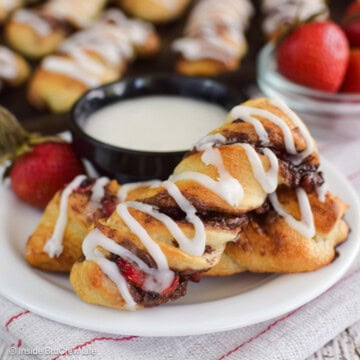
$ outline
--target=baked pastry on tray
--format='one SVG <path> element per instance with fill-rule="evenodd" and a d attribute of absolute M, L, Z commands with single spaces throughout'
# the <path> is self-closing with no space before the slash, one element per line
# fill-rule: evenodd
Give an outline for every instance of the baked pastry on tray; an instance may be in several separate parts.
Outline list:
<path fill-rule="evenodd" d="M 30 74 L 30 68 L 28 64 L 24 58 L 5 46 L 0 46 L 0 88 L 3 83 L 13 86 L 17 86 L 25 82 L 28 78 Z"/>
<path fill-rule="evenodd" d="M 247 44 L 244 33 L 249 23 L 250 18 L 253 13 L 253 8 L 250 1 L 246 0 L 225 0 L 221 1 L 213 0 L 201 0 L 194 8 L 191 13 L 185 29 L 184 37 L 175 41 L 172 47 L 177 56 L 175 67 L 178 72 L 186 75 L 199 76 L 209 76 L 218 74 L 227 71 L 236 70 L 239 66 L 240 62 L 247 50 Z"/>
<path fill-rule="evenodd" d="M 127 12 L 133 16 L 155 23 L 163 23 L 171 21 L 181 16 L 189 4 L 190 4 L 191 0 L 116 0 L 117 3 Z"/>
<path fill-rule="evenodd" d="M 92 25 L 85 30 L 76 33 L 63 42 L 56 54 L 45 57 L 37 68 L 30 82 L 28 92 L 28 98 L 31 104 L 40 109 L 47 108 L 54 112 L 63 112 L 69 110 L 76 100 L 88 89 L 120 78 L 125 70 L 128 62 L 133 60 L 137 55 L 148 56 L 157 52 L 159 48 L 159 39 L 154 29 L 150 24 L 126 18 L 121 11 L 112 9 L 107 11 Z"/>
<path fill-rule="evenodd" d="M 83 241 L 83 257 L 72 266 L 70 281 L 77 295 L 86 302 L 127 310 L 158 305 L 185 295 L 188 280 L 198 281 L 203 274 L 226 275 L 245 270 L 293 272 L 314 270 L 330 262 L 335 256 L 335 246 L 345 240 L 349 230 L 342 218 L 347 206 L 338 198 L 330 194 L 324 186 L 324 180 L 319 169 L 319 158 L 315 142 L 301 120 L 280 100 L 257 99 L 248 101 L 232 110 L 226 123 L 201 140 L 187 156 L 181 161 L 167 181 L 135 194 L 135 200 L 120 202 L 110 217 L 96 220 L 93 228 Z"/>
<path fill-rule="evenodd" d="M 5 36 L 8 43 L 15 49 L 21 53 L 31 58 L 40 58 L 48 54 L 53 53 L 69 34 L 75 30 L 84 28 L 88 26 L 99 17 L 107 0 L 75 0 L 50 0 L 43 5 L 35 8 L 27 9 L 20 9 L 14 12 L 5 27 Z"/>

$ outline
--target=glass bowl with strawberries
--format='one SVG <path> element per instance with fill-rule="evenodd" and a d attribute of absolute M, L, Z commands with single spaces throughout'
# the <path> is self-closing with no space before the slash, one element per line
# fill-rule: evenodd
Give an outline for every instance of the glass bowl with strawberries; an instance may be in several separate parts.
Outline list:
<path fill-rule="evenodd" d="M 336 138 L 341 137 L 352 138 L 360 132 L 360 49 L 351 49 L 344 33 L 340 27 L 331 21 L 326 22 L 303 24 L 296 28 L 283 39 L 276 44 L 270 43 L 264 46 L 258 55 L 257 72 L 257 81 L 261 91 L 271 97 L 280 97 L 302 117 L 317 137 Z"/>

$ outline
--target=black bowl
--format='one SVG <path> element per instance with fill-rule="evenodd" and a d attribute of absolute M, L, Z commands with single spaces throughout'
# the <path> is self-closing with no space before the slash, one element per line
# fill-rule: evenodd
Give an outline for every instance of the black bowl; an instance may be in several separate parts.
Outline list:
<path fill-rule="evenodd" d="M 127 99 L 155 95 L 176 95 L 198 99 L 222 106 L 228 111 L 246 98 L 241 94 L 220 83 L 207 79 L 194 78 L 175 75 L 153 75 L 155 76 L 134 77 L 107 84 L 89 91 L 79 99 L 72 110 L 72 117 L 70 123 L 70 128 L 73 138 L 73 143 L 76 151 L 81 158 L 88 159 L 100 173 L 117 179 L 121 182 L 137 181 L 156 178 L 163 179 L 167 178 L 184 155 L 184 152 L 152 152 L 132 150 L 107 144 L 97 140 L 87 134 L 83 130 L 83 126 L 89 115 L 110 104 Z"/>

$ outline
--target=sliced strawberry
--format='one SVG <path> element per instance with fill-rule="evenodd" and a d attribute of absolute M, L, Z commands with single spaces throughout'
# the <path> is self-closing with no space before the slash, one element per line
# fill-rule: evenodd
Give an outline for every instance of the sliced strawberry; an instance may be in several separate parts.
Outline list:
<path fill-rule="evenodd" d="M 139 269 L 136 265 L 122 258 L 117 259 L 117 264 L 118 266 L 120 271 L 127 281 L 132 284 L 140 288 L 141 288 L 143 284 L 145 279 L 145 275 L 143 271 Z"/>
<path fill-rule="evenodd" d="M 103 215 L 106 217 L 110 217 L 110 216 L 115 210 L 118 203 L 117 198 L 113 197 L 105 197 L 101 202 Z"/>

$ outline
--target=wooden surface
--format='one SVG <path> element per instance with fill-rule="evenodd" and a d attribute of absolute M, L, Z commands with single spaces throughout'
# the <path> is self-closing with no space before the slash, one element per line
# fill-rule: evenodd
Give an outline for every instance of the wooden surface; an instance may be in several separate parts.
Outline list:
<path fill-rule="evenodd" d="M 351 360 L 360 359 L 360 321 L 344 331 L 318 351 L 312 356 L 306 360 Z"/>

